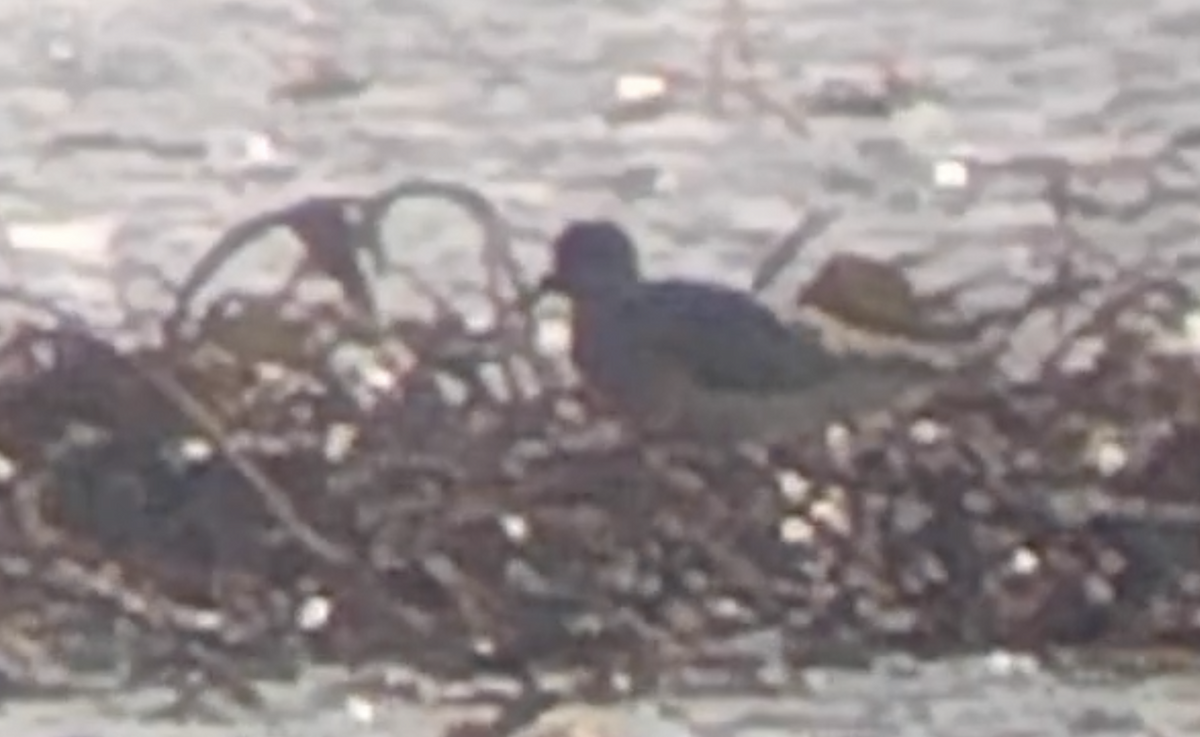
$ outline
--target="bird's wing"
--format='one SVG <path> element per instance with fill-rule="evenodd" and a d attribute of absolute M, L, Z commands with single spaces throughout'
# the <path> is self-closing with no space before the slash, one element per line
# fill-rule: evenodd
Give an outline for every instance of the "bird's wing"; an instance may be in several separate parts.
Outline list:
<path fill-rule="evenodd" d="M 628 324 L 638 334 L 641 344 L 656 358 L 694 380 L 700 387 L 711 390 L 766 393 L 806 389 L 835 375 L 840 367 L 839 359 L 823 346 L 816 331 L 799 332 L 785 325 L 767 308 L 746 294 L 721 286 L 677 281 L 650 283 L 631 297 L 626 309 Z"/>

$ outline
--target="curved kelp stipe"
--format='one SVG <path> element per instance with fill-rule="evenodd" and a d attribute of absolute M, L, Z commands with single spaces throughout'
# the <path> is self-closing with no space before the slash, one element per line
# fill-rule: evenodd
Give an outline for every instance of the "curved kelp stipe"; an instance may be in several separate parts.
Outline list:
<path fill-rule="evenodd" d="M 475 336 L 475 340 L 509 342 L 517 342 L 510 348 L 530 358 L 538 371 L 544 375 L 547 371 L 536 350 L 535 326 L 528 316 L 537 292 L 533 280 L 522 268 L 514 252 L 509 226 L 493 203 L 480 192 L 464 184 L 432 179 L 410 179 L 388 186 L 368 198 L 366 205 L 367 219 L 378 226 L 390 208 L 402 201 L 413 199 L 433 199 L 457 206 L 478 226 L 481 238 L 479 248 L 485 276 L 485 291 L 493 311 L 495 328 L 487 334 Z M 521 385 L 508 361 L 501 364 L 507 391 L 521 395 Z M 442 299 L 434 302 L 443 316 L 454 315 L 465 330 L 467 322 L 458 310 L 453 309 L 449 301 Z M 384 269 L 397 268 L 382 250 L 375 257 L 377 265 Z M 508 330 L 508 325 L 516 317 L 517 323 L 513 331 Z M 426 285 L 423 291 L 427 297 L 435 292 Z"/>
<path fill-rule="evenodd" d="M 370 220 L 377 224 L 385 217 L 388 210 L 399 202 L 410 199 L 433 199 L 446 202 L 461 208 L 478 227 L 481 235 L 480 256 L 484 268 L 487 295 L 495 307 L 510 304 L 514 298 L 519 301 L 533 292 L 533 281 L 522 269 L 513 249 L 509 226 L 493 203 L 477 190 L 463 184 L 429 179 L 413 179 L 402 181 L 387 187 L 368 198 L 365 206 Z M 393 266 L 381 250 L 376 257 L 377 265 L 387 268 Z"/>
<path fill-rule="evenodd" d="M 522 312 L 533 289 L 513 252 L 508 226 L 492 202 L 468 186 L 446 181 L 415 179 L 398 182 L 370 195 L 307 198 L 233 225 L 203 256 L 179 286 L 174 313 L 164 322 L 167 339 L 176 338 L 190 318 L 195 299 L 227 262 L 272 228 L 283 227 L 292 231 L 304 247 L 306 259 L 317 271 L 334 279 L 355 306 L 378 321 L 376 300 L 357 256 L 361 251 L 370 257 L 375 270 L 397 272 L 417 294 L 430 302 L 442 317 L 464 318 L 423 276 L 389 258 L 380 233 L 383 221 L 394 204 L 409 199 L 438 199 L 460 207 L 478 226 L 481 234 L 480 253 L 485 270 L 486 292 L 500 319 Z M 527 344 L 533 345 L 532 328 L 526 324 L 520 333 Z M 278 295 L 281 304 L 289 298 L 287 286 Z"/>
<path fill-rule="evenodd" d="M 194 300 L 201 290 L 208 286 L 226 263 L 273 228 L 282 227 L 291 231 L 304 248 L 305 264 L 280 292 L 285 295 L 308 268 L 314 269 L 337 282 L 350 302 L 368 317 L 377 317 L 376 300 L 358 261 L 359 249 L 378 254 L 382 249 L 377 243 L 376 220 L 367 215 L 367 200 L 352 196 L 319 196 L 307 198 L 238 223 L 223 233 L 219 240 L 207 250 L 178 287 L 175 311 L 163 323 L 167 339 L 176 339 L 191 315 Z"/>

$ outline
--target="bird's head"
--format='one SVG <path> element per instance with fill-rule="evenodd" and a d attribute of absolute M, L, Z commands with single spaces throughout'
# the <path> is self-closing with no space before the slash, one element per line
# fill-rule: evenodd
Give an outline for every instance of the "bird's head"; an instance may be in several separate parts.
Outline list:
<path fill-rule="evenodd" d="M 552 267 L 542 280 L 540 287 L 542 292 L 558 292 L 572 298 L 602 297 L 620 293 L 639 282 L 636 252 L 632 241 L 623 229 L 611 221 L 597 220 L 593 221 L 575 221 L 568 224 L 553 241 Z"/>

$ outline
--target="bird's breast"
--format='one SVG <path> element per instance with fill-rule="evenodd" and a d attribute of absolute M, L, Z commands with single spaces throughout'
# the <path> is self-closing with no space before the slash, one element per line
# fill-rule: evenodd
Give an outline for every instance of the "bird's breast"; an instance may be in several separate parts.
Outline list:
<path fill-rule="evenodd" d="M 614 311 L 577 306 L 572 315 L 572 338 L 571 355 L 573 362 L 585 381 L 605 394 L 620 393 L 636 382 L 636 359 L 637 349 L 633 337 Z"/>
<path fill-rule="evenodd" d="M 637 324 L 618 309 L 583 305 L 573 311 L 571 358 L 586 386 L 612 409 L 643 423 L 656 424 L 669 423 L 677 404 L 676 399 L 679 394 L 678 377 L 657 358 L 652 346 L 646 345 L 645 337 L 638 333 Z"/>

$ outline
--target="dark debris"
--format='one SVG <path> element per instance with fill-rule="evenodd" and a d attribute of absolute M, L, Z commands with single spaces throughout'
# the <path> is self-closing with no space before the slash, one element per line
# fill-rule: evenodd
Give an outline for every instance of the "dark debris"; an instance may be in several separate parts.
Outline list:
<path fill-rule="evenodd" d="M 783 633 L 787 658 L 804 665 L 838 648 L 902 647 L 921 652 L 1000 647 L 1193 645 L 1200 633 L 1200 363 L 1191 351 L 1164 349 L 1158 335 L 1178 336 L 1196 299 L 1183 266 L 1166 276 L 1158 260 L 1140 277 L 1088 247 L 1069 248 L 1053 284 L 1030 284 L 1025 302 L 989 315 L 958 314 L 958 320 L 1004 336 L 1044 311 L 1072 315 L 1035 376 L 1017 383 L 995 368 L 1004 340 L 921 406 L 904 409 L 882 428 L 851 428 L 846 444 L 817 439 L 768 452 L 570 443 L 606 421 L 579 404 L 557 358 L 538 351 L 527 277 L 516 264 L 502 219 L 480 194 L 446 182 L 404 182 L 380 195 L 304 200 L 232 232 L 186 283 L 158 338 L 125 348 L 73 321 L 11 329 L 0 344 L 0 662 L 6 684 L 69 671 L 82 644 L 97 631 L 122 631 L 132 679 L 212 684 L 241 704 L 255 704 L 249 675 L 313 660 L 358 664 L 393 658 L 439 679 L 503 673 L 531 683 L 547 671 L 631 675 L 635 683 L 709 657 L 712 644 L 769 628 Z M 389 203 L 402 196 L 450 197 L 480 222 L 495 320 L 481 329 L 433 294 L 436 320 L 393 320 L 378 314 L 364 261 L 388 269 L 370 230 Z M 269 297 L 222 299 L 202 310 L 193 298 L 233 252 L 274 222 L 291 227 L 309 250 L 309 271 L 341 282 L 357 310 L 299 305 L 293 288 Z M 369 358 L 349 372 L 335 355 L 351 346 Z M 1067 361 L 1083 342 L 1094 343 L 1089 362 Z"/>

